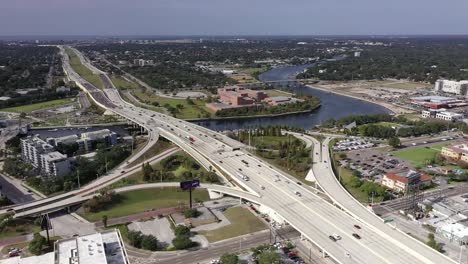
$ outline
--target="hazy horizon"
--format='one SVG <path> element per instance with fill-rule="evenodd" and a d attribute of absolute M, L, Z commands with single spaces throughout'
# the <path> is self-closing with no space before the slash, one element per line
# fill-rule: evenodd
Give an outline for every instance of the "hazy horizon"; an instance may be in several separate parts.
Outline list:
<path fill-rule="evenodd" d="M 466 10 L 468 10 L 468 1 L 460 0 L 453 0 L 449 3 L 435 0 L 395 1 L 363 0 L 346 1 L 342 0 L 240 0 L 236 1 L 218 0 L 140 0 L 136 3 L 125 0 L 17 0 L 0 2 L 0 24 L 9 26 L 0 27 L 0 36 L 357 36 L 366 36 L 445 35 L 468 35 L 466 24 Z"/>

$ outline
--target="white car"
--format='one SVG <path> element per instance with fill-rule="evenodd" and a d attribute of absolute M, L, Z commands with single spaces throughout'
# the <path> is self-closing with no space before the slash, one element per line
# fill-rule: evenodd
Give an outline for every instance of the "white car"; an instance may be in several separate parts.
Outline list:
<path fill-rule="evenodd" d="M 294 194 L 300 197 L 301 197 L 301 193 L 297 191 L 295 191 Z"/>
<path fill-rule="evenodd" d="M 341 240 L 341 235 L 340 237 L 339 235 L 335 233 L 331 235 L 337 240 Z"/>

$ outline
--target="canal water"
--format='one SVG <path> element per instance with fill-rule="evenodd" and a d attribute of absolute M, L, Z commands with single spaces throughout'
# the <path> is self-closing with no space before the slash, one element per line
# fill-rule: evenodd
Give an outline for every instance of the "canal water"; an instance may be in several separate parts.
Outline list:
<path fill-rule="evenodd" d="M 198 124 L 217 131 L 232 130 L 262 126 L 275 125 L 285 125 L 293 127 L 300 127 L 305 129 L 309 129 L 316 125 L 319 125 L 332 118 L 337 119 L 351 115 L 359 115 L 383 113 L 390 113 L 387 109 L 381 106 L 352 98 L 322 91 L 300 85 L 290 87 L 298 94 L 306 94 L 315 96 L 319 98 L 321 102 L 321 107 L 313 112 L 274 117 L 267 117 L 247 119 L 233 119 L 217 120 L 194 122 Z M 289 66 L 276 68 L 262 74 L 258 77 L 262 81 L 273 81 L 294 79 L 296 75 L 312 65 L 311 64 L 305 65 Z"/>

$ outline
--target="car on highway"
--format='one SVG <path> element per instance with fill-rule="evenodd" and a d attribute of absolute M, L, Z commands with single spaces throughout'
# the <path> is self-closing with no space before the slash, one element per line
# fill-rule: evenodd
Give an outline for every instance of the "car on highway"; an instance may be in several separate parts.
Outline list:
<path fill-rule="evenodd" d="M 358 225 L 356 224 L 355 223 L 354 228 L 359 229 L 360 229 L 362 228 Z"/>
<path fill-rule="evenodd" d="M 301 193 L 297 191 L 295 191 L 294 194 L 300 197 L 301 197 Z"/>
<path fill-rule="evenodd" d="M 330 234 L 329 239 L 335 242 L 338 240 L 333 236 L 331 235 Z"/>
<path fill-rule="evenodd" d="M 361 239 L 361 236 L 355 233 L 354 233 L 351 235 L 357 239 Z"/>
<path fill-rule="evenodd" d="M 341 240 L 341 236 L 337 235 L 339 234 L 333 233 L 332 236 L 337 240 Z"/>

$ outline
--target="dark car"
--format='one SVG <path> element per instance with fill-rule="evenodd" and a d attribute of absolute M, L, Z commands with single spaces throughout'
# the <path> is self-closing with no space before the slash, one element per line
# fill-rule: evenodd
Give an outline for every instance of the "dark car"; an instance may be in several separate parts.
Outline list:
<path fill-rule="evenodd" d="M 354 233 L 351 235 L 357 239 L 361 239 L 360 235 L 359 235 L 355 233 Z"/>
<path fill-rule="evenodd" d="M 337 241 L 336 238 L 331 235 L 330 234 L 329 239 L 335 242 Z"/>
<path fill-rule="evenodd" d="M 353 226 L 357 229 L 361 229 L 362 228 L 358 225 L 356 224 Z"/>

